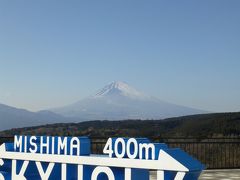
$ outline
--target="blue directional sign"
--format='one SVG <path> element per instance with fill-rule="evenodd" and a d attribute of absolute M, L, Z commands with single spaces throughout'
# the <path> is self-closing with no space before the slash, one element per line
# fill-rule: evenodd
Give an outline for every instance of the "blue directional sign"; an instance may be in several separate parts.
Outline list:
<path fill-rule="evenodd" d="M 27 179 L 32 180 L 38 179 L 47 180 L 54 180 L 58 179 L 63 180 L 143 180 L 149 180 L 149 170 L 157 172 L 157 180 L 194 180 L 198 178 L 204 167 L 201 163 L 180 149 L 169 148 L 165 143 L 152 143 L 146 138 L 109 138 L 103 150 L 103 155 L 99 155 L 91 154 L 90 147 L 90 139 L 87 137 L 61 137 L 39 136 L 14 136 L 14 143 L 5 143 L 0 146 L 0 180 L 23 180 Z"/>

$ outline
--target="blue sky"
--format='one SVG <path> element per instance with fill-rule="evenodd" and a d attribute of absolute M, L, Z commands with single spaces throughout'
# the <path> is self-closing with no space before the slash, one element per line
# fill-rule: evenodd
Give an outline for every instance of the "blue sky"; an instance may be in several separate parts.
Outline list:
<path fill-rule="evenodd" d="M 0 103 L 36 111 L 37 110 L 69 104 L 90 95 L 103 86 L 115 80 L 121 80 L 148 94 L 152 95 L 169 102 L 216 112 L 225 111 L 240 111 L 240 0 L 235 0 L 169 1 L 126 0 L 116 1 L 111 0 L 91 1 L 78 1 L 47 0 L 35 1 L 29 0 L 19 1 L 15 0 L 9 1 L 0 1 Z"/>

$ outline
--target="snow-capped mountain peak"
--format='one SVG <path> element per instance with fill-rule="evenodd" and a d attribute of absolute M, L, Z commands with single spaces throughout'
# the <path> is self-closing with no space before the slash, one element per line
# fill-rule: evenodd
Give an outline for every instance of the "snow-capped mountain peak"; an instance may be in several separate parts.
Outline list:
<path fill-rule="evenodd" d="M 127 83 L 119 81 L 115 81 L 107 85 L 102 89 L 97 92 L 93 97 L 94 98 L 98 98 L 102 97 L 118 95 L 122 95 L 133 98 L 145 98 L 148 96 L 144 94 L 143 93 L 138 91 L 134 88 L 128 85 Z"/>
<path fill-rule="evenodd" d="M 125 83 L 123 82 L 117 81 L 111 83 L 107 85 L 92 96 L 83 99 L 67 106 L 56 108 L 51 110 L 56 113 L 67 117 L 80 118 L 83 120 L 105 120 L 134 119 L 160 119 L 169 117 L 173 117 L 186 115 L 203 113 L 203 111 L 195 109 L 169 103 L 150 96 L 146 95 Z"/>

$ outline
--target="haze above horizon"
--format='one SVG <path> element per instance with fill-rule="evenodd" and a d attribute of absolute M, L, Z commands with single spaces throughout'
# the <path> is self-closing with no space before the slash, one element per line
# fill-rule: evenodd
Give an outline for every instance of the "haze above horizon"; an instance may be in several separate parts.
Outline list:
<path fill-rule="evenodd" d="M 236 0 L 228 1 L 221 0 L 203 1 L 150 1 L 137 0 L 127 1 L 70 1 L 72 2 L 52 0 L 35 1 L 27 0 L 23 2 L 13 0 L 13 1 L 0 1 L 0 103 L 35 111 L 70 104 L 94 93 L 112 81 L 123 81 L 147 94 L 172 103 L 214 112 L 240 111 L 240 59 L 240 1 Z"/>

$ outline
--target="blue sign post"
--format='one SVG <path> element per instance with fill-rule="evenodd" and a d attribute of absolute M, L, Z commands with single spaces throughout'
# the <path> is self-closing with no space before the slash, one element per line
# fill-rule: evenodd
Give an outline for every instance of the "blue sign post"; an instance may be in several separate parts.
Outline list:
<path fill-rule="evenodd" d="M 104 155 L 97 155 L 91 154 L 90 147 L 90 139 L 86 137 L 60 137 L 38 136 L 14 136 L 14 143 L 5 143 L 0 146 L 0 180 L 26 180 L 24 179 L 36 180 L 40 179 L 45 180 L 54 180 L 58 179 L 63 180 L 149 180 L 149 170 L 157 171 L 157 180 L 194 180 L 198 178 L 204 167 L 201 163 L 180 149 L 169 148 L 165 143 L 152 143 L 146 138 L 109 138 L 103 150 Z"/>

